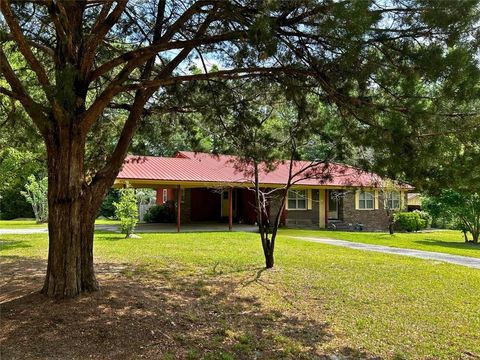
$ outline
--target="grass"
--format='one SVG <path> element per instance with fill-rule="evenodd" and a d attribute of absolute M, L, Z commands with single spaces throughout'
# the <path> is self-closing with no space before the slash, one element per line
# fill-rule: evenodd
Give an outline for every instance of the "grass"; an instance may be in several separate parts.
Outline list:
<path fill-rule="evenodd" d="M 95 224 L 98 225 L 116 225 L 120 224 L 120 222 L 119 220 L 105 219 L 96 219 Z"/>
<path fill-rule="evenodd" d="M 48 224 L 38 224 L 33 220 L 25 220 L 21 219 L 23 220 L 0 220 L 0 229 L 18 229 L 37 228 L 46 228 Z"/>
<path fill-rule="evenodd" d="M 283 230 L 280 235 L 276 251 L 276 266 L 274 270 L 262 271 L 263 261 L 260 243 L 257 234 L 240 233 L 141 234 L 141 239 L 123 239 L 121 234 L 97 233 L 95 240 L 95 257 L 97 263 L 120 264 L 126 265 L 123 275 L 148 288 L 156 275 L 169 273 L 173 284 L 181 284 L 188 280 L 196 294 L 193 298 L 205 299 L 186 315 L 182 313 L 183 306 L 178 307 L 178 317 L 187 316 L 193 327 L 184 334 L 171 335 L 189 352 L 182 357 L 195 359 L 204 358 L 246 359 L 255 357 L 276 359 L 285 358 L 313 358 L 313 354 L 350 354 L 352 358 L 368 358 L 365 354 L 395 359 L 473 359 L 480 355 L 480 314 L 479 310 L 480 288 L 480 271 L 455 265 L 398 256 L 365 252 L 291 239 L 284 235 L 314 236 L 305 231 Z M 48 242 L 45 234 L 26 235 L 0 235 L 2 243 L 0 254 L 6 258 L 31 258 L 46 259 Z M 198 333 L 209 321 L 213 322 L 216 331 L 199 342 L 187 342 L 189 333 Z M 248 299 L 250 305 L 243 308 L 241 319 L 233 325 L 228 314 L 235 311 L 237 305 L 230 296 Z M 226 285 L 228 296 L 212 299 L 213 288 Z M 399 241 L 415 243 L 413 234 L 402 234 Z M 215 322 L 216 311 L 227 314 L 221 321 Z M 349 239 L 359 241 L 354 236 L 371 236 L 356 233 Z M 328 235 L 341 233 L 324 232 Z M 296 318 L 297 326 L 292 328 Z"/>
<path fill-rule="evenodd" d="M 405 248 L 453 254 L 480 258 L 480 244 L 473 244 L 464 242 L 463 234 L 459 231 L 450 230 L 412 233 L 397 233 L 393 235 L 381 232 L 351 232 L 335 231 L 313 230 L 283 229 L 279 231 L 281 235 L 313 237 L 337 239 L 355 242 L 388 246 L 400 248 Z"/>
<path fill-rule="evenodd" d="M 48 224 L 44 223 L 42 224 L 38 224 L 32 219 L 23 219 L 21 220 L 0 220 L 0 229 L 21 229 L 42 228 L 46 228 Z M 101 219 L 97 219 L 95 222 L 97 225 L 100 224 L 104 225 L 119 224 L 119 220 Z"/>

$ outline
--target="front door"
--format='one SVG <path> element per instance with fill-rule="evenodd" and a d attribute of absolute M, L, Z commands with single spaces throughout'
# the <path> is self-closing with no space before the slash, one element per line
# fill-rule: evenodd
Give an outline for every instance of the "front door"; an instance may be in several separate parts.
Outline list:
<path fill-rule="evenodd" d="M 222 192 L 221 197 L 221 217 L 228 217 L 229 215 L 229 191 L 227 190 Z M 237 193 L 236 189 L 232 189 L 232 217 L 236 218 L 237 214 Z"/>
<path fill-rule="evenodd" d="M 338 219 L 338 207 L 339 197 L 330 191 L 328 191 L 328 202 L 329 200 L 328 207 L 328 218 L 334 220 Z"/>

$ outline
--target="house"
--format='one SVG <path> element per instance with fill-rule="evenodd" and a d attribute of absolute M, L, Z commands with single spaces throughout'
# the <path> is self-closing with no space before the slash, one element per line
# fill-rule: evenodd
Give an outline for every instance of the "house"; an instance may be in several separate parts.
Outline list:
<path fill-rule="evenodd" d="M 127 183 L 136 188 L 154 188 L 157 192 L 157 205 L 173 200 L 176 205 L 178 231 L 182 223 L 201 222 L 227 222 L 230 228 L 236 223 L 254 224 L 256 220 L 252 175 L 247 169 L 240 169 L 238 158 L 228 155 L 218 155 L 180 151 L 173 157 L 128 156 L 122 169 L 117 176 L 115 187 L 121 187 Z M 294 183 L 289 192 L 281 222 L 290 227 L 325 228 L 332 227 L 352 230 L 358 224 L 365 230 L 384 230 L 388 228 L 388 216 L 385 208 L 405 210 L 407 205 L 407 194 L 411 187 L 400 183 L 394 191 L 386 193 L 381 186 L 382 182 L 378 175 L 364 172 L 354 167 L 336 163 L 327 166 L 304 161 L 296 161 L 293 166 L 294 172 L 301 172 L 294 179 Z M 289 174 L 289 162 L 280 163 L 273 171 L 261 170 L 260 181 L 262 189 L 280 189 L 284 187 Z M 279 202 L 272 197 L 270 207 L 279 206 Z"/>
<path fill-rule="evenodd" d="M 408 196 L 407 205 L 408 207 L 408 211 L 421 210 L 422 208 L 422 203 L 421 194 L 419 193 L 409 193 Z"/>

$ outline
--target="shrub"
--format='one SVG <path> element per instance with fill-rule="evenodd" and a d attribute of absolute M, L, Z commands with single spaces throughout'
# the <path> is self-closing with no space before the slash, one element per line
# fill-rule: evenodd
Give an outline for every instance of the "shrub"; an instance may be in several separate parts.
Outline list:
<path fill-rule="evenodd" d="M 136 197 L 133 189 L 130 188 L 120 189 L 120 198 L 119 202 L 113 203 L 115 209 L 115 213 L 116 217 L 120 220 L 121 228 L 121 232 L 125 234 L 127 238 L 132 235 L 136 225 L 138 222 L 138 211 Z"/>
<path fill-rule="evenodd" d="M 425 228 L 430 228 L 432 224 L 432 217 L 429 213 L 425 211 L 415 210 L 414 213 L 417 213 L 420 217 L 421 219 L 425 220 L 426 226 L 425 224 Z"/>
<path fill-rule="evenodd" d="M 25 191 L 21 191 L 21 193 L 25 198 L 27 202 L 31 204 L 35 217 L 37 223 L 42 223 L 48 221 L 48 179 L 47 177 L 37 180 L 34 175 L 28 176 L 28 181 L 25 185 Z"/>
<path fill-rule="evenodd" d="M 172 223 L 176 221 L 175 212 L 175 205 L 173 201 L 168 201 L 161 205 L 156 205 L 149 208 L 145 214 L 143 220 L 148 223 Z"/>
<path fill-rule="evenodd" d="M 32 205 L 28 203 L 24 196 L 19 192 L 23 190 L 23 186 L 17 184 L 16 186 L 0 192 L 0 220 L 9 220 L 17 218 L 30 218 L 34 217 Z"/>
<path fill-rule="evenodd" d="M 427 228 L 427 220 L 423 219 L 417 212 L 399 212 L 394 215 L 395 227 L 400 231 L 408 231 L 406 232 L 418 231 Z"/>

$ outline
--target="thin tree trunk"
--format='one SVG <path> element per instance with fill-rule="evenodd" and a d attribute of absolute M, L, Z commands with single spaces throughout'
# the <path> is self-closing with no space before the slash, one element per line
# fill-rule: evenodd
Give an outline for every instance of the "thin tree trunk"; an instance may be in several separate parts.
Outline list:
<path fill-rule="evenodd" d="M 389 230 L 389 234 L 392 235 L 394 234 L 394 218 L 393 214 L 389 214 L 389 224 L 388 226 Z"/>
<path fill-rule="evenodd" d="M 269 243 L 268 242 L 265 250 L 264 248 L 265 260 L 266 268 L 269 269 L 274 267 L 274 253 L 272 248 L 271 250 L 271 247 Z"/>

